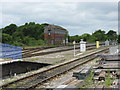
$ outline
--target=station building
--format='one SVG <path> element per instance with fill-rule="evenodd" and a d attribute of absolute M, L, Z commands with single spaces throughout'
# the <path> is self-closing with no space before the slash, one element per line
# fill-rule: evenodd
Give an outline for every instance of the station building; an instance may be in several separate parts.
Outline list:
<path fill-rule="evenodd" d="M 67 32 L 67 30 L 62 27 L 55 25 L 50 24 L 44 28 L 44 38 L 47 39 L 49 44 L 64 44 L 68 43 Z"/>

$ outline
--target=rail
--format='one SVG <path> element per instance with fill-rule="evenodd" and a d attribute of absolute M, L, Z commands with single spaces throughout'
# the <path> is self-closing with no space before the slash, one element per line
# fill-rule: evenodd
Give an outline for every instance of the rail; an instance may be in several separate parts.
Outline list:
<path fill-rule="evenodd" d="M 23 54 L 23 58 L 31 57 L 36 56 L 45 55 L 54 53 L 66 51 L 73 50 L 73 47 L 71 47 L 67 49 L 56 50 L 47 52 L 43 52 L 33 53 L 35 52 L 46 49 L 50 49 L 48 48 L 43 48 L 45 49 L 40 48 L 32 49 L 34 50 L 30 49 L 30 51 L 25 51 Z M 86 46 L 88 50 L 95 48 L 96 44 L 87 44 Z M 100 43 L 100 45 L 104 45 L 104 43 Z M 79 49 L 81 47 L 76 47 L 76 49 Z M 91 48 L 90 49 L 90 47 L 91 47 Z"/>
<path fill-rule="evenodd" d="M 104 52 L 108 51 L 108 48 L 103 48 L 105 49 L 98 50 L 94 52 L 84 55 L 79 58 L 76 58 L 69 61 L 65 62 L 61 64 L 50 67 L 50 68 L 38 73 L 31 75 L 27 77 L 25 77 L 21 79 L 15 81 L 4 85 L 0 87 L 4 88 L 8 88 L 14 86 L 16 86 L 13 88 L 23 88 L 27 89 L 34 88 L 39 84 L 41 84 L 46 81 L 50 79 L 56 77 L 54 76 L 59 75 L 66 72 L 67 71 L 68 71 L 76 67 L 88 62 L 96 57 L 95 54 Z"/>

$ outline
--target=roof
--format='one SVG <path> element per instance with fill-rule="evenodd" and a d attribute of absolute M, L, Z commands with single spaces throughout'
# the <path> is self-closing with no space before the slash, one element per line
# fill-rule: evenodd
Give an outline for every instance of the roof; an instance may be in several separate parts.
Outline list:
<path fill-rule="evenodd" d="M 50 27 L 59 29 L 67 31 L 66 29 L 62 27 L 57 25 L 50 24 L 46 27 Z"/>

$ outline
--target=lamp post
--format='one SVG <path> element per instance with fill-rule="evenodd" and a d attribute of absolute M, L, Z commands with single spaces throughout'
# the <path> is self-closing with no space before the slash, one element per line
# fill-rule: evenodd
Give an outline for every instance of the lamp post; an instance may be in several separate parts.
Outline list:
<path fill-rule="evenodd" d="M 51 34 L 51 30 L 49 28 L 48 33 L 49 39 L 48 37 L 49 41 L 49 45 L 51 42 L 51 36 L 50 38 Z"/>
<path fill-rule="evenodd" d="M 76 42 L 74 41 L 73 40 L 74 50 L 74 57 L 75 55 L 75 46 Z"/>

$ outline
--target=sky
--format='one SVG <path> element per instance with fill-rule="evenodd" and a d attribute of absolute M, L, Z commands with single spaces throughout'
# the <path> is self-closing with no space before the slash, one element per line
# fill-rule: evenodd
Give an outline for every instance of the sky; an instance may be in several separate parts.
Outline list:
<path fill-rule="evenodd" d="M 91 34 L 97 30 L 99 30 L 99 29 L 107 31 L 112 30 L 118 31 L 118 2 L 2 2 L 0 5 L 3 8 L 0 8 L 0 16 L 2 16 L 0 21 L 1 25 L 0 28 L 2 28 L 12 23 L 13 23 L 19 26 L 22 25 L 23 25 L 27 22 L 33 22 L 41 24 L 43 23 L 47 23 L 61 26 L 69 31 L 69 35 L 81 35 L 85 33 L 87 33 Z"/>

